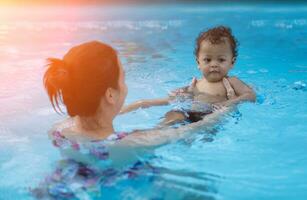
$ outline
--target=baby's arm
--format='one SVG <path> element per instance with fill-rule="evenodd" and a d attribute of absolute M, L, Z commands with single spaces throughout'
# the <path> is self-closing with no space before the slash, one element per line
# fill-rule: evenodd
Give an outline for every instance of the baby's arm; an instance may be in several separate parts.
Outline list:
<path fill-rule="evenodd" d="M 235 77 L 230 77 L 228 79 L 230 83 L 233 88 L 236 95 L 235 97 L 223 103 L 222 104 L 226 106 L 237 104 L 243 101 L 249 101 L 254 102 L 256 98 L 255 92 L 254 92 L 252 88 L 251 88 L 246 84 L 242 81 Z"/>

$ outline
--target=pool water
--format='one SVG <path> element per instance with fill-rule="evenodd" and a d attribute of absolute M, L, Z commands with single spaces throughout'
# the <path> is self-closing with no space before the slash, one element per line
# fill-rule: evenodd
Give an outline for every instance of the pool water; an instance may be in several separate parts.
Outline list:
<path fill-rule="evenodd" d="M 239 49 L 239 56 L 231 74 L 238 77 L 253 87 L 257 94 L 257 102 L 240 104 L 237 110 L 227 116 L 218 124 L 208 130 L 197 130 L 185 139 L 162 146 L 155 150 L 153 159 L 147 161 L 162 171 L 154 177 L 146 175 L 129 180 L 124 180 L 103 189 L 103 199 L 277 199 L 291 199 L 302 200 L 307 198 L 307 56 L 307 4 L 242 4 L 223 5 L 219 4 L 193 4 L 189 5 L 168 5 L 121 7 L 69 7 L 0 8 L 0 195 L 0 199 L 32 199 L 28 191 L 39 183 L 49 173 L 54 169 L 56 161 L 61 157 L 48 138 L 46 133 L 53 123 L 66 118 L 53 112 L 42 85 L 42 79 L 46 57 L 61 57 L 72 45 L 91 40 L 100 40 L 110 44 L 118 50 L 125 69 L 129 91 L 126 104 L 139 99 L 164 97 L 170 90 L 188 84 L 193 76 L 201 77 L 197 69 L 193 52 L 195 39 L 200 31 L 216 25 L 226 25 L 231 27 L 240 44 Z M 172 106 L 165 106 L 142 110 L 118 117 L 115 122 L 116 129 L 126 131 L 153 127 Z"/>

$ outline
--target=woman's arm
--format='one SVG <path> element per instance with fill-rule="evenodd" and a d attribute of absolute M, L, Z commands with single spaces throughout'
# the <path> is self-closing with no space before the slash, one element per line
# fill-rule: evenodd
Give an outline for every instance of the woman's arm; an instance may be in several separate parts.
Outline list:
<path fill-rule="evenodd" d="M 122 108 L 122 111 L 121 109 L 120 114 L 122 114 L 133 111 L 134 110 L 141 108 L 147 108 L 153 106 L 155 106 L 168 105 L 171 99 L 170 97 L 166 97 L 166 98 L 155 99 L 141 100 L 135 102 Z"/>
<path fill-rule="evenodd" d="M 123 114 L 141 108 L 147 108 L 152 106 L 156 106 L 167 105 L 178 96 L 185 97 L 190 97 L 193 93 L 193 88 L 195 87 L 197 80 L 198 79 L 194 78 L 193 79 L 190 85 L 179 88 L 176 89 L 170 92 L 168 97 L 156 99 L 154 99 L 140 100 L 126 106 L 124 106 L 120 112 L 120 114 Z"/>
<path fill-rule="evenodd" d="M 185 97 L 191 98 L 189 97 L 193 96 L 193 91 L 196 85 L 197 81 L 198 80 L 194 77 L 191 82 L 190 85 L 179 88 L 176 89 L 170 92 L 168 97 L 164 98 L 155 99 L 141 100 L 135 102 L 127 106 L 123 107 L 121 111 L 120 110 L 120 114 L 123 114 L 141 108 L 147 108 L 152 106 L 156 106 L 167 105 L 173 100 L 177 97 Z"/>
<path fill-rule="evenodd" d="M 211 114 L 205 116 L 203 120 L 176 128 L 169 127 L 165 128 L 156 128 L 149 130 L 145 130 L 135 131 L 131 133 L 127 136 L 113 144 L 107 147 L 111 151 L 110 158 L 113 162 L 113 164 L 124 166 L 128 163 L 132 163 L 138 160 L 141 155 L 152 154 L 157 147 L 170 142 L 174 141 L 179 140 L 192 134 L 199 129 L 203 130 L 210 127 L 215 124 L 218 123 L 222 116 L 230 111 L 230 108 L 226 107 L 222 107 L 225 109 L 218 110 Z"/>
<path fill-rule="evenodd" d="M 118 143 L 119 145 L 128 146 L 136 148 L 137 147 L 145 147 L 147 148 L 157 146 L 176 140 L 183 138 L 195 131 L 195 129 L 200 128 L 207 128 L 217 123 L 221 117 L 221 116 L 230 111 L 230 108 L 223 107 L 223 109 L 217 110 L 213 113 L 205 116 L 203 120 L 176 128 L 169 127 L 157 129 L 136 131 L 132 133 L 124 138 Z"/>

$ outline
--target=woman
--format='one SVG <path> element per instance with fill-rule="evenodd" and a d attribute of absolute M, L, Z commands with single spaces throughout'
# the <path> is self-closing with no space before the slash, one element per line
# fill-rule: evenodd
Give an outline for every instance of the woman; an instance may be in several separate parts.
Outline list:
<path fill-rule="evenodd" d="M 49 62 L 47 70 L 44 76 L 44 84 L 51 102 L 55 110 L 61 112 L 59 101 L 62 101 L 66 108 L 70 118 L 54 126 L 49 135 L 54 145 L 59 148 L 65 160 L 61 162 L 53 174 L 46 179 L 39 189 L 33 190 L 36 197 L 52 196 L 54 198 L 68 198 L 77 197 L 81 195 L 87 195 L 89 188 L 97 188 L 98 183 L 110 182 L 115 177 L 130 176 L 131 170 L 135 173 L 146 168 L 153 169 L 145 163 L 138 162 L 138 155 L 146 153 L 153 147 L 182 137 L 187 134 L 189 129 L 213 123 L 222 111 L 209 115 L 202 121 L 181 127 L 176 129 L 172 128 L 156 129 L 144 131 L 136 131 L 129 133 L 115 131 L 113 125 L 113 120 L 119 113 L 125 100 L 127 93 L 127 87 L 125 81 L 125 74 L 116 52 L 113 48 L 103 43 L 96 41 L 92 41 L 74 47 L 70 49 L 63 59 L 48 58 Z M 124 166 L 130 166 L 130 168 L 123 169 Z M 80 187 L 75 187 L 77 181 Z M 111 169 L 112 174 L 106 173 Z M 90 179 L 91 184 L 88 183 Z"/>

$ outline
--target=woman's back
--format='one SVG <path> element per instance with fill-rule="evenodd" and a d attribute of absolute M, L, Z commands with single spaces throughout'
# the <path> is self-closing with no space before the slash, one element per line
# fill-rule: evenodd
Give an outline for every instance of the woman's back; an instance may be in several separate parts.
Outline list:
<path fill-rule="evenodd" d="M 62 155 L 62 159 L 56 164 L 56 169 L 36 188 L 32 190 L 33 195 L 38 198 L 73 199 L 83 199 L 96 197 L 99 198 L 102 194 L 102 187 L 114 184 L 118 181 L 136 177 L 143 174 L 147 174 L 156 173 L 154 168 L 147 161 L 142 159 L 142 154 L 135 149 L 118 143 L 126 137 L 127 133 L 122 132 L 110 134 L 107 138 L 100 140 L 92 140 L 89 138 L 80 137 L 80 135 L 70 131 L 70 128 L 74 123 L 72 119 L 68 119 L 63 122 L 55 125 L 53 129 L 49 132 L 49 136 L 54 146 L 59 149 Z"/>
<path fill-rule="evenodd" d="M 144 151 L 142 151 L 142 148 L 132 148 L 128 145 L 123 144 L 122 140 L 130 133 L 124 132 L 115 132 L 109 135 L 103 139 L 94 139 L 86 136 L 86 134 L 78 133 L 72 130 L 74 126 L 75 122 L 71 118 L 55 125 L 49 132 L 49 137 L 51 140 L 53 145 L 60 150 L 62 156 L 67 159 L 73 159 L 79 162 L 82 162 L 86 164 L 92 164 L 101 168 L 105 168 L 111 166 L 118 168 L 129 165 L 137 161 L 140 156 L 144 155 Z"/>

